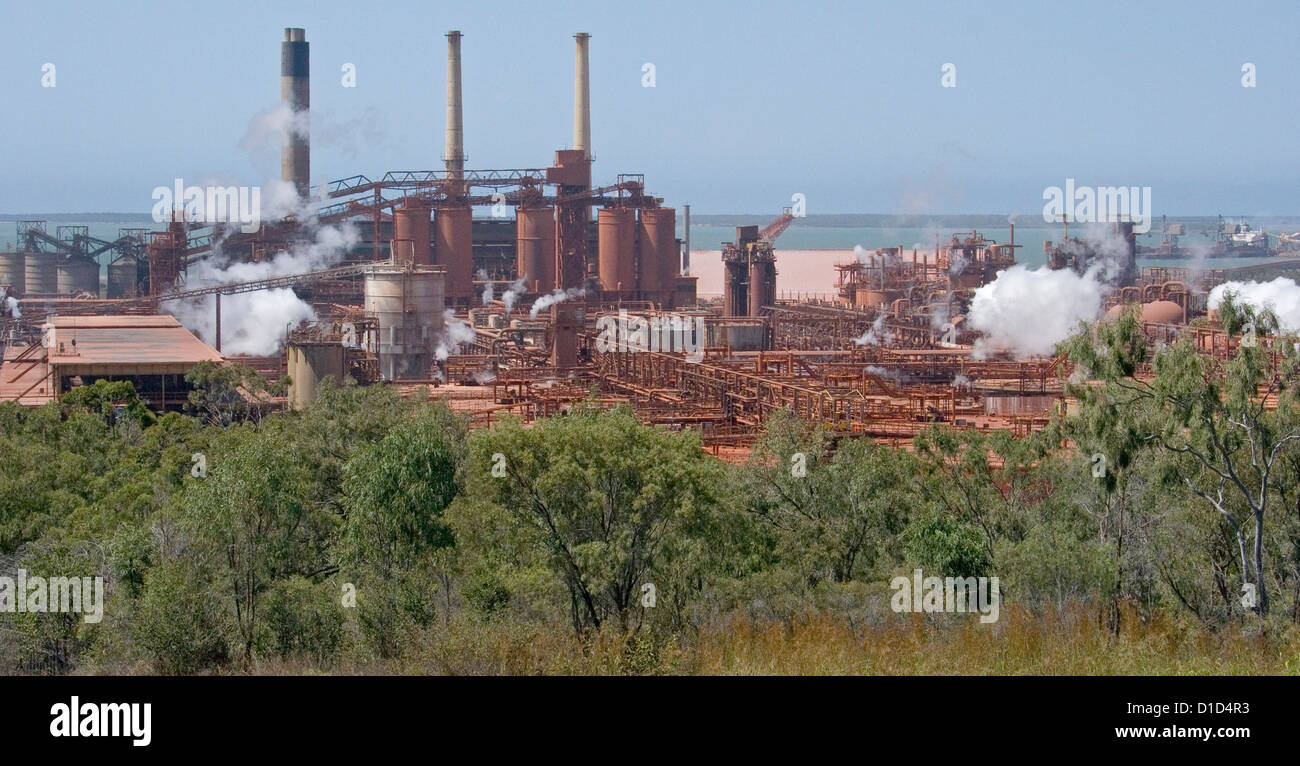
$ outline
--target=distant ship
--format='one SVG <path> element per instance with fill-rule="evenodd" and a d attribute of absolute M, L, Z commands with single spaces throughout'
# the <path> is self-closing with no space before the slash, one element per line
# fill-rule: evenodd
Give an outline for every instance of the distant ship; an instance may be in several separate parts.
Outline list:
<path fill-rule="evenodd" d="M 1213 242 L 1204 248 L 1186 248 L 1179 245 L 1179 239 L 1184 233 L 1183 224 L 1169 224 L 1162 215 L 1161 242 L 1156 246 L 1138 246 L 1138 256 L 1158 258 L 1185 258 L 1194 256 L 1216 258 L 1249 257 L 1269 257 L 1277 254 L 1269 245 L 1269 236 L 1266 232 L 1254 229 L 1245 219 L 1235 223 L 1227 221 L 1220 215 L 1217 227 L 1207 229 L 1204 233 L 1213 238 Z"/>

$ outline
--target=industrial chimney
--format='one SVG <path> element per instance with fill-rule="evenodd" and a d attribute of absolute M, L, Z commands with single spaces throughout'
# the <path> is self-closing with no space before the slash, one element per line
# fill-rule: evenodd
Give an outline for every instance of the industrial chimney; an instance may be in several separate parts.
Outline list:
<path fill-rule="evenodd" d="M 574 149 L 583 151 L 587 160 L 592 160 L 591 143 L 589 44 L 590 35 L 586 33 L 579 33 L 574 35 L 576 42 L 575 77 L 574 86 Z"/>
<path fill-rule="evenodd" d="M 465 158 L 464 153 L 461 69 L 461 32 L 451 31 L 446 34 L 448 42 L 447 88 L 445 146 L 444 156 L 446 171 L 449 178 L 463 179 Z"/>
<path fill-rule="evenodd" d="M 296 116 L 310 109 L 309 44 L 305 39 L 305 30 L 300 28 L 285 28 L 281 51 L 281 100 Z M 310 142 L 306 130 L 306 114 L 294 120 L 294 124 L 298 126 L 300 118 L 304 129 L 301 134 L 292 128 L 287 133 L 282 151 L 282 180 L 293 184 L 300 198 L 306 198 L 309 192 L 310 178 Z"/>

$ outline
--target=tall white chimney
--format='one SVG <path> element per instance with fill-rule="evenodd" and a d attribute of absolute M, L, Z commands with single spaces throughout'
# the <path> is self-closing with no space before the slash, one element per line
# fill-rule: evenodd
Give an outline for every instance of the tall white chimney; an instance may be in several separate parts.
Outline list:
<path fill-rule="evenodd" d="M 575 77 L 574 84 L 574 149 L 583 151 L 587 160 L 592 159 L 591 142 L 589 67 L 589 33 L 579 33 L 574 35 L 576 42 Z"/>
<path fill-rule="evenodd" d="M 449 31 L 446 36 L 448 40 L 448 51 L 446 121 L 444 161 L 449 178 L 462 179 L 464 174 L 463 112 L 462 107 L 461 62 L 461 33 L 457 31 Z"/>

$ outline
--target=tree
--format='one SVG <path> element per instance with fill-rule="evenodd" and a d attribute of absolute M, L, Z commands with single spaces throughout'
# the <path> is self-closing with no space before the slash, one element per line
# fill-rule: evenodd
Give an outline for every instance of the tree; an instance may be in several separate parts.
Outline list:
<path fill-rule="evenodd" d="M 384 657 L 395 654 L 403 626 L 427 623 L 432 617 L 432 589 L 421 577 L 437 567 L 431 556 L 440 549 L 449 547 L 455 542 L 442 514 L 457 494 L 457 436 L 462 425 L 445 408 L 429 409 L 414 419 L 395 428 L 378 443 L 359 449 L 344 467 L 343 504 L 347 516 L 344 543 L 347 570 L 360 574 L 361 587 L 359 605 L 362 627 Z M 441 576 L 444 594 L 450 586 L 445 571 Z"/>
<path fill-rule="evenodd" d="M 215 455 L 209 455 L 207 477 L 189 479 L 183 492 L 175 496 L 175 504 L 186 523 L 194 555 L 211 574 L 233 611 L 238 641 L 245 659 L 251 661 L 259 634 L 258 616 L 263 594 L 276 580 L 296 575 L 310 577 L 331 571 L 327 551 L 338 519 L 322 509 L 324 502 L 313 490 L 313 479 L 294 454 L 292 442 L 273 432 L 259 432 L 246 425 L 228 432 Z"/>
<path fill-rule="evenodd" d="M 502 509 L 545 557 L 570 592 L 570 620 L 580 636 L 612 619 L 625 631 L 640 628 L 630 620 L 655 572 L 663 565 L 669 543 L 714 508 L 713 489 L 719 485 L 718 466 L 703 454 L 697 437 L 642 425 L 626 407 L 600 413 L 593 405 L 580 405 L 568 414 L 525 426 L 513 418 L 471 436 L 468 462 L 463 473 L 468 496 L 484 500 Z"/>
<path fill-rule="evenodd" d="M 750 509 L 760 522 L 776 530 L 783 560 L 802 562 L 801 572 L 811 585 L 826 577 L 842 584 L 854 578 L 863 564 L 872 564 L 893 537 L 900 533 L 917 502 L 913 479 L 917 473 L 916 460 L 904 451 L 880 446 L 867 439 L 847 439 L 832 450 L 831 432 L 824 427 L 811 425 L 789 413 L 779 413 L 769 424 L 764 438 L 757 444 L 747 469 Z"/>
<path fill-rule="evenodd" d="M 1262 616 L 1269 614 L 1269 600 L 1264 553 L 1266 521 L 1279 489 L 1280 469 L 1300 448 L 1300 358 L 1292 341 L 1278 337 L 1269 349 L 1262 334 L 1277 329 L 1276 316 L 1236 302 L 1230 292 L 1218 310 L 1224 327 L 1231 335 L 1244 331 L 1251 340 L 1240 344 L 1232 358 L 1221 360 L 1199 352 L 1188 337 L 1151 357 L 1136 318 L 1130 314 L 1098 327 L 1095 338 L 1085 330 L 1065 344 L 1071 360 L 1079 367 L 1082 379 L 1069 386 L 1069 393 L 1079 399 L 1081 413 L 1113 428 L 1133 432 L 1136 440 L 1173 458 L 1166 465 L 1164 481 L 1181 483 L 1196 497 L 1208 504 L 1228 525 L 1236 545 L 1242 583 L 1242 604 Z"/>

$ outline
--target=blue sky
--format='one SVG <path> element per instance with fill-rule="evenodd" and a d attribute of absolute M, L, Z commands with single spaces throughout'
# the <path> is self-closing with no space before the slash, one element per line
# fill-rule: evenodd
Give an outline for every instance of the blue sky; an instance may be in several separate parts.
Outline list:
<path fill-rule="evenodd" d="M 1074 177 L 1079 184 L 1151 186 L 1155 215 L 1300 214 L 1300 92 L 1300 2 L 1094 2 L 1090 3 L 858 2 L 484 2 L 47 2 L 5 0 L 0 6 L 0 212 L 150 211 L 152 189 L 177 177 L 256 184 L 279 173 L 277 152 L 250 153 L 238 146 L 255 114 L 278 103 L 279 46 L 284 26 L 305 26 L 312 49 L 312 107 L 333 135 L 313 141 L 313 181 L 439 166 L 442 150 L 447 29 L 463 31 L 466 151 L 474 168 L 541 167 L 572 141 L 573 32 L 591 32 L 594 169 L 599 182 L 623 172 L 645 173 L 651 192 L 701 213 L 776 212 L 797 191 L 808 199 L 808 213 L 1038 213 L 1044 188 Z M 56 64 L 56 88 L 41 88 L 42 64 Z M 940 87 L 941 66 L 957 67 L 957 88 Z M 357 67 L 357 88 L 341 87 L 341 66 Z M 1242 64 L 1256 66 L 1257 87 L 1242 88 Z M 642 64 L 656 65 L 656 87 L 642 88 Z"/>

